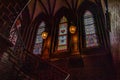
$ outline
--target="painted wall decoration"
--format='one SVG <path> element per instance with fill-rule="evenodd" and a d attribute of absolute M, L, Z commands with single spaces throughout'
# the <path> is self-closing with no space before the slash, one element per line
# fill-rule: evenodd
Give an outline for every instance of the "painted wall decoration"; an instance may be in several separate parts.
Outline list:
<path fill-rule="evenodd" d="M 14 45 L 14 47 L 17 41 L 18 37 L 17 30 L 18 32 L 21 26 L 21 22 L 20 19 L 17 19 L 15 24 L 16 25 L 12 27 L 10 31 L 10 34 L 9 39 L 12 43 Z"/>

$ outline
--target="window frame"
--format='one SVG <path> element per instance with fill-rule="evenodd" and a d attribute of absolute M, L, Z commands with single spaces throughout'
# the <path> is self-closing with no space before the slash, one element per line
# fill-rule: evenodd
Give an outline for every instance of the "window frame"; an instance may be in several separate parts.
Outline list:
<path fill-rule="evenodd" d="M 39 25 L 38 26 L 37 30 L 36 31 L 34 43 L 33 47 L 33 51 L 32 51 L 34 55 L 42 55 L 43 54 L 43 50 L 44 40 L 43 38 L 41 43 L 36 43 L 40 45 L 42 44 L 41 51 L 41 52 L 37 54 L 34 53 L 34 49 L 36 42 L 37 36 L 42 34 L 42 32 L 40 33 L 37 32 L 41 29 L 44 29 L 45 32 L 46 26 L 45 21 L 41 21 Z M 41 24 L 44 23 L 44 25 Z M 41 38 L 42 38 L 42 37 L 41 36 Z"/>
<path fill-rule="evenodd" d="M 55 52 L 58 53 L 67 52 L 68 51 L 68 33 L 69 35 L 68 31 L 69 25 L 68 24 L 68 20 L 66 16 L 62 16 L 60 19 L 60 20 L 64 17 L 66 18 L 66 22 L 63 22 L 59 21 L 58 26 L 58 30 L 56 31 L 58 31 L 56 39 L 57 40 Z M 65 46 L 67 46 L 67 49 L 63 50 L 58 50 L 58 46 L 61 46 L 58 44 L 59 43 L 59 39 L 57 39 L 61 36 L 65 36 L 66 34 L 67 39 L 66 40 L 66 44 L 64 45 L 60 45 L 63 46 L 67 45 Z M 62 23 L 63 25 L 66 24 L 68 26 L 64 26 L 67 28 L 67 33 L 62 35 L 59 34 L 60 26 Z"/>
<path fill-rule="evenodd" d="M 84 31 L 83 29 L 84 33 L 84 47 L 87 48 L 92 48 L 100 46 L 99 45 L 99 42 L 98 39 L 99 41 L 98 36 L 96 31 L 98 30 L 96 29 L 97 27 L 95 23 L 95 21 L 94 14 L 89 10 L 85 10 L 84 14 L 83 15 L 83 21 Z M 95 44 L 94 42 L 94 46 L 86 46 L 91 44 L 87 44 L 86 39 L 86 37 L 93 37 L 92 36 L 95 35 L 96 39 L 95 40 L 97 41 L 95 46 Z M 86 28 L 85 30 L 86 26 L 90 27 L 92 25 L 94 27 L 93 31 L 94 29 L 94 33 L 92 33 L 86 34 Z M 84 23 L 85 19 L 87 19 L 86 20 L 90 18 L 92 18 L 93 22 L 90 24 L 85 24 L 85 21 Z M 91 13 L 88 15 L 86 15 L 87 12 Z M 89 16 L 89 17 L 88 18 L 88 16 Z M 85 17 L 86 17 L 87 18 L 85 18 Z M 90 32 L 90 31 L 89 30 L 89 32 Z M 89 39 L 90 39 L 91 38 L 89 38 Z M 89 36 L 89 35 L 90 35 L 90 36 Z"/>

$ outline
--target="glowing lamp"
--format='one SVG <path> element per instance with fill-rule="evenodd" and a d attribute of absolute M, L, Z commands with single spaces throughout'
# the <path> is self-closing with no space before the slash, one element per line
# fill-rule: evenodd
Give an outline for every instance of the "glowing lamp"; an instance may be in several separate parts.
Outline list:
<path fill-rule="evenodd" d="M 73 34 L 76 32 L 76 26 L 72 25 L 71 25 L 69 29 L 70 33 Z"/>
<path fill-rule="evenodd" d="M 43 39 L 46 39 L 48 35 L 48 33 L 46 32 L 42 32 L 41 36 L 42 36 Z"/>

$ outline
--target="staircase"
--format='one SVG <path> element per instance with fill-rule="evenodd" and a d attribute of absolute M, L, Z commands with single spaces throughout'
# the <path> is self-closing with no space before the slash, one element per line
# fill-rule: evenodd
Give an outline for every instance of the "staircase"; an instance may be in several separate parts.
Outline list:
<path fill-rule="evenodd" d="M 19 80 L 15 78 L 18 76 L 16 76 L 16 72 L 13 68 L 13 62 L 12 64 L 9 60 L 9 56 L 8 53 L 4 52 L 3 54 L 1 51 L 6 48 L 7 49 L 5 45 L 7 44 L 8 47 L 9 45 L 8 46 L 9 40 L 7 40 L 9 36 L 9 33 L 11 28 L 14 24 L 15 21 L 23 9 L 29 1 L 30 0 L 0 0 L 0 42 L 1 40 L 0 45 L 0 80 Z M 2 59 L 1 57 L 2 54 Z"/>
<path fill-rule="evenodd" d="M 17 57 L 19 56 L 15 56 L 14 52 L 9 48 L 7 51 L 7 52 L 4 53 L 0 62 L 0 80 L 69 80 L 70 74 L 58 67 L 52 64 L 47 61 L 45 61 L 36 56 L 32 54 L 31 54 L 25 50 L 24 51 L 24 55 Z"/>
<path fill-rule="evenodd" d="M 17 74 L 18 78 L 22 78 L 19 80 L 68 80 L 70 75 L 70 74 L 58 67 L 52 64 L 47 61 L 40 59 L 39 57 L 32 54 L 26 50 L 25 49 L 23 54 L 24 55 L 22 55 L 18 57 L 15 56 L 13 51 L 9 49 L 8 54 L 9 52 L 9 61 L 11 61 L 12 62 L 14 66 L 13 67 L 17 72 Z"/>
<path fill-rule="evenodd" d="M 70 75 L 70 74 L 56 66 L 52 64 L 47 61 L 45 61 L 41 59 L 37 56 L 36 56 L 29 52 L 22 46 L 20 46 L 15 52 L 14 49 L 10 48 L 6 48 L 5 52 L 3 53 L 0 61 L 0 80 L 68 80 Z M 0 32 L 3 37 L 4 35 L 6 41 L 3 41 L 4 43 L 9 40 L 7 40 L 9 36 L 9 34 L 11 27 L 13 27 L 17 18 L 18 18 L 21 13 L 31 0 L 0 0 Z M 0 47 L 1 50 L 2 46 L 2 44 Z M 23 44 L 22 41 L 21 44 Z"/>
<path fill-rule="evenodd" d="M 8 54 L 6 53 L 4 53 L 0 62 L 0 80 L 16 80 L 15 77 L 16 79 L 16 75 L 14 74 L 16 74 L 13 68 L 13 64 L 8 60 Z"/>
<path fill-rule="evenodd" d="M 118 80 L 120 79 L 116 79 L 116 75 L 114 67 L 112 61 L 111 56 L 110 58 L 109 54 L 100 54 L 98 55 L 84 55 L 83 57 L 83 54 L 80 58 L 80 56 L 72 56 L 68 58 L 63 58 L 53 61 L 51 61 L 51 63 L 59 67 L 61 67 L 61 68 L 69 73 L 70 73 L 70 80 Z"/>

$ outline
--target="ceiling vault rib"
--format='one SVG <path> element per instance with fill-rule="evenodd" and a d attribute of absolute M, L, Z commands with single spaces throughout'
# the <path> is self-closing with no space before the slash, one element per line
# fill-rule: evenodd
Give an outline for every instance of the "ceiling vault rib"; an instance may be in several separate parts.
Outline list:
<path fill-rule="evenodd" d="M 48 11 L 51 16 L 51 7 L 50 0 L 47 0 L 49 8 L 49 11 Z"/>
<path fill-rule="evenodd" d="M 31 19 L 32 22 L 33 18 L 35 12 L 37 0 L 35 0 L 34 3 L 32 14 Z"/>
<path fill-rule="evenodd" d="M 75 5 L 75 11 L 77 11 L 78 0 L 76 0 Z"/>
<path fill-rule="evenodd" d="M 51 13 L 52 15 L 54 12 L 55 7 L 56 3 L 56 0 L 54 0 L 53 7 Z"/>
<path fill-rule="evenodd" d="M 71 10 L 72 10 L 72 9 L 68 1 L 66 0 L 65 1 L 66 3 Z"/>
<path fill-rule="evenodd" d="M 45 6 L 41 0 L 38 1 L 40 2 L 42 6 L 45 11 L 46 15 L 50 15 L 49 14 Z"/>
<path fill-rule="evenodd" d="M 72 6 L 71 4 L 72 10 L 74 10 L 74 2 L 75 1 L 71 0 Z"/>

